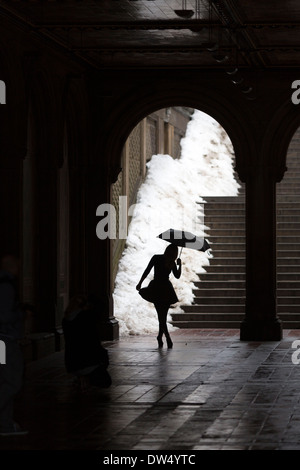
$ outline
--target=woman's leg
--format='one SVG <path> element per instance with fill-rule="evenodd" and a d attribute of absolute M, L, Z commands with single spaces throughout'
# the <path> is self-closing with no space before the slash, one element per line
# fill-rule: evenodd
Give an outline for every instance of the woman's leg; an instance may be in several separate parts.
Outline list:
<path fill-rule="evenodd" d="M 168 348 L 172 347 L 173 344 L 170 337 L 167 325 L 167 316 L 169 308 L 169 304 L 157 304 L 156 302 L 155 307 L 157 312 L 159 324 L 159 331 L 157 339 L 158 339 L 159 344 L 161 344 L 161 341 L 164 333 L 167 340 Z"/>

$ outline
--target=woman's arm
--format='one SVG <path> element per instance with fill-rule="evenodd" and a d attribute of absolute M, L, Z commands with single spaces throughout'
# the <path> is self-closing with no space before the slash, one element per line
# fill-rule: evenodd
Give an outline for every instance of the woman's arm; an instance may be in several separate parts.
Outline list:
<path fill-rule="evenodd" d="M 141 286 L 145 278 L 147 277 L 154 265 L 154 261 L 155 257 L 154 255 L 151 259 L 140 280 L 136 287 L 137 290 L 140 290 L 141 288 Z"/>
<path fill-rule="evenodd" d="M 175 262 L 174 264 L 174 268 L 173 266 L 172 271 L 174 275 L 177 279 L 179 279 L 181 275 L 181 260 L 179 257 L 177 260 L 177 268 Z"/>

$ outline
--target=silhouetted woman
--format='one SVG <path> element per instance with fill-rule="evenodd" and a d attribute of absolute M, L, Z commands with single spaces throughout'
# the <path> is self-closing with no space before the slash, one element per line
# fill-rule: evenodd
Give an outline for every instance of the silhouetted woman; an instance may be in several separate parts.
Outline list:
<path fill-rule="evenodd" d="M 181 259 L 177 259 L 178 254 L 178 249 L 176 245 L 170 244 L 162 255 L 154 255 L 151 259 L 140 280 L 136 287 L 142 297 L 146 300 L 153 303 L 157 312 L 159 324 L 159 332 L 157 338 L 159 348 L 163 347 L 162 335 L 165 334 L 168 348 L 172 348 L 173 344 L 168 331 L 167 322 L 167 316 L 170 305 L 178 302 L 177 296 L 172 284 L 169 279 L 171 271 L 178 280 L 181 275 Z M 153 267 L 154 269 L 154 278 L 146 288 L 140 288 L 143 282 L 150 272 Z M 177 260 L 177 267 L 175 262 Z"/>

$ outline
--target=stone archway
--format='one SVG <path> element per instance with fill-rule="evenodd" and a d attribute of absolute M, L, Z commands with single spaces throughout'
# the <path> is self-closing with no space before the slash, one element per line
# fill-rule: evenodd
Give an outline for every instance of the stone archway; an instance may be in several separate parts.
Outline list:
<path fill-rule="evenodd" d="M 114 109 L 111 116 L 109 115 L 107 121 L 107 133 L 104 148 L 104 157 L 107 161 L 108 173 L 111 177 L 110 182 L 114 183 L 118 174 L 120 166 L 120 159 L 122 148 L 130 132 L 140 120 L 156 109 L 160 109 L 171 106 L 175 103 L 184 106 L 197 108 L 210 115 L 221 124 L 229 136 L 233 144 L 236 156 L 236 166 L 237 172 L 241 172 L 242 178 L 244 174 L 244 168 L 247 166 L 246 159 L 249 152 L 253 151 L 253 140 L 245 119 L 245 113 L 241 114 L 238 108 L 233 111 L 232 105 L 222 96 L 214 93 L 210 96 L 208 91 L 203 91 L 199 99 L 199 91 L 191 90 L 185 91 L 184 96 L 180 92 L 180 84 L 177 91 L 169 87 L 163 89 L 156 95 L 149 94 L 145 89 L 141 98 L 135 93 L 131 96 L 126 95 L 123 102 L 118 101 L 118 112 Z M 126 116 L 126 109 L 130 109 L 130 115 Z"/>
<path fill-rule="evenodd" d="M 299 233 L 298 226 L 300 191 L 299 169 L 300 155 L 300 119 L 298 107 L 288 101 L 282 108 L 276 117 L 277 123 L 277 130 L 281 128 L 281 139 L 280 143 L 274 134 L 273 144 L 274 154 L 281 172 L 278 175 L 276 187 L 276 198 L 277 202 L 276 211 L 276 236 L 277 258 L 276 269 L 277 291 L 277 309 L 278 315 L 281 319 L 285 328 L 299 329 L 300 325 L 299 316 L 299 307 L 300 287 L 298 274 L 299 254 Z"/>
<path fill-rule="evenodd" d="M 300 249 L 299 241 L 300 235 L 299 223 L 300 207 L 300 177 L 299 173 L 300 151 L 300 129 L 298 128 L 290 142 L 287 152 L 286 163 L 287 168 L 283 178 L 276 186 L 277 209 L 276 214 L 277 218 L 276 222 L 277 260 L 277 307 L 278 315 L 281 319 L 285 328 L 292 328 L 296 329 L 300 327 L 299 305 L 300 291 L 299 273 Z"/>
<path fill-rule="evenodd" d="M 275 214 L 275 186 L 281 166 L 280 158 L 274 161 L 273 146 L 271 137 L 277 130 L 281 120 L 276 123 L 272 115 L 272 107 L 264 108 L 264 118 L 273 124 L 262 128 L 257 113 L 259 103 L 253 103 L 243 107 L 231 90 L 213 89 L 206 82 L 201 90 L 192 83 L 188 90 L 178 76 L 176 85 L 171 78 L 169 83 L 163 79 L 156 82 L 155 86 L 131 87 L 131 94 L 127 91 L 122 98 L 118 97 L 118 108 L 107 114 L 107 133 L 104 142 L 104 157 L 110 184 L 115 181 L 119 170 L 121 150 L 128 135 L 137 122 L 153 110 L 169 106 L 175 103 L 199 109 L 214 117 L 224 128 L 232 141 L 236 157 L 236 168 L 241 181 L 246 183 L 246 290 L 245 319 L 241 325 L 241 340 L 269 340 L 280 339 L 282 334 L 282 326 L 276 315 L 276 240 L 274 228 Z M 283 134 L 279 132 L 277 136 L 277 142 Z M 109 104 L 113 106 L 113 99 Z"/>
<path fill-rule="evenodd" d="M 107 119 L 107 133 L 102 153 L 106 163 L 110 168 L 112 178 L 117 177 L 120 166 L 120 161 L 123 147 L 129 134 L 142 119 L 156 110 L 170 107 L 174 105 L 188 107 L 198 109 L 213 117 L 226 131 L 233 145 L 236 157 L 236 168 L 242 179 L 243 179 L 244 168 L 248 165 L 248 155 L 255 152 L 254 138 L 251 135 L 251 129 L 247 122 L 247 118 L 251 123 L 252 115 L 241 111 L 238 105 L 236 107 L 225 97 L 221 94 L 214 92 L 209 88 L 201 90 L 201 95 L 198 89 L 181 90 L 181 85 L 179 81 L 177 90 L 169 86 L 163 87 L 154 95 L 146 90 L 139 91 L 135 91 L 133 95 L 124 97 L 122 102 L 118 101 L 118 112 L 114 111 Z M 127 115 L 129 109 L 131 114 Z"/>
<path fill-rule="evenodd" d="M 183 274 L 177 286 L 181 309 L 186 313 L 178 313 L 178 306 L 170 311 L 170 320 L 174 326 L 186 328 L 237 328 L 243 316 L 232 303 L 236 301 L 235 294 L 231 289 L 241 283 L 240 278 L 245 276 L 244 232 L 245 216 L 243 195 L 238 199 L 235 191 L 237 187 L 229 178 L 230 168 L 225 153 L 233 150 L 225 131 L 217 122 L 198 110 L 193 110 L 190 116 L 190 130 L 183 149 L 184 160 L 189 170 L 181 166 L 180 173 L 176 173 L 181 165 L 173 165 L 173 161 L 169 157 L 160 144 L 155 146 L 152 154 L 158 163 L 162 160 L 161 171 L 155 166 L 159 183 L 155 184 L 153 170 L 150 170 L 152 183 L 148 180 L 143 184 L 138 205 L 138 217 L 129 228 L 129 238 L 120 265 L 114 293 L 115 301 L 115 314 L 120 321 L 122 334 L 127 331 L 143 332 L 150 328 L 155 328 L 152 308 L 135 295 L 133 280 L 146 262 L 145 253 L 153 254 L 154 250 L 162 250 L 162 245 L 155 243 L 155 233 L 160 233 L 171 216 L 174 223 L 181 225 L 180 217 L 183 209 L 190 216 L 184 219 L 184 225 L 194 226 L 194 230 L 203 230 L 202 222 L 191 222 L 197 209 L 208 229 L 207 235 L 212 247 L 214 259 L 210 261 L 215 266 L 207 266 L 207 258 L 189 250 L 184 250 L 183 256 L 184 264 Z M 232 213 L 233 218 L 242 227 L 228 224 L 232 212 L 239 204 L 243 207 L 238 216 Z M 143 120 L 130 136 L 134 144 L 145 125 Z M 192 307 L 190 304 L 194 283 L 199 281 L 198 273 L 201 281 L 197 287 L 201 288 L 200 298 L 194 289 L 195 298 Z M 192 204 L 183 187 L 191 185 L 193 189 L 195 200 Z M 114 186 L 114 195 L 122 189 L 123 173 Z M 174 186 L 176 197 L 168 189 L 169 183 L 172 188 L 174 179 L 179 182 Z M 215 154 L 219 151 L 224 152 L 225 160 L 221 161 Z M 243 312 L 244 293 L 237 299 Z M 217 220 L 210 218 L 212 205 L 215 213 L 217 208 Z M 157 189 L 160 195 L 160 206 L 155 205 Z M 166 109 L 161 111 L 162 118 L 166 119 L 169 127 L 169 119 L 165 115 Z M 223 180 L 218 166 L 219 162 L 225 172 Z M 232 251 L 236 259 L 231 262 L 228 256 Z M 202 263 L 209 272 L 206 276 L 202 271 Z M 207 161 L 211 159 L 213 166 L 209 170 Z M 226 299 L 221 299 L 219 295 L 226 291 Z M 208 143 L 206 135 L 210 135 L 212 142 Z M 203 202 L 200 206 L 196 201 L 203 198 Z M 198 175 L 196 184 L 192 174 Z M 210 176 L 214 174 L 214 187 Z M 220 227 L 220 219 L 226 227 Z M 190 179 L 183 179 L 188 173 Z M 196 137 L 196 127 L 200 137 Z M 144 198 L 143 194 L 147 194 L 147 202 Z M 224 304 L 220 304 L 221 300 L 227 300 Z M 135 321 L 136 316 L 143 321 Z M 116 207 L 115 197 L 112 205 Z M 144 230 L 146 220 L 148 229 Z M 235 237 L 241 231 L 240 238 Z M 238 272 L 239 268 L 243 268 L 243 272 Z M 124 249 L 125 239 L 123 244 L 119 243 Z M 172 176 L 171 181 L 167 168 Z M 167 185 L 161 184 L 164 179 Z M 131 291 L 130 299 L 128 303 L 128 296 Z M 164 201 L 168 201 L 167 209 Z M 242 265 L 236 267 L 236 262 Z M 148 128 L 151 124 L 146 122 Z"/>

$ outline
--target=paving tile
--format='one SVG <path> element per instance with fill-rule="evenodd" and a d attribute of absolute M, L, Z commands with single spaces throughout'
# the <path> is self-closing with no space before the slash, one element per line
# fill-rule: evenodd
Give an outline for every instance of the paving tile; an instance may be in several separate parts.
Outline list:
<path fill-rule="evenodd" d="M 110 371 L 113 383 L 109 389 L 101 390 L 92 388 L 85 394 L 78 393 L 73 387 L 73 378 L 65 373 L 63 351 L 26 365 L 23 389 L 17 397 L 15 409 L 17 420 L 30 431 L 26 437 L 0 439 L 0 450 L 130 450 L 134 451 L 175 450 L 197 451 L 206 450 L 300 450 L 300 396 L 299 391 L 300 365 L 292 363 L 292 341 L 300 336 L 297 330 L 285 330 L 282 342 L 240 342 L 238 330 L 177 330 L 173 335 L 174 348 L 170 351 L 157 349 L 154 336 L 136 336 L 105 343 L 110 355 Z"/>

